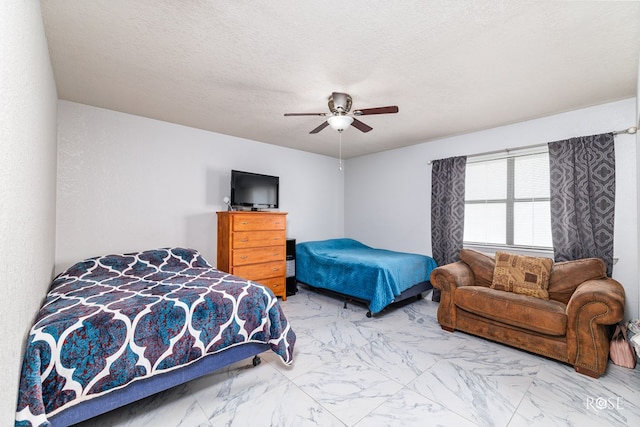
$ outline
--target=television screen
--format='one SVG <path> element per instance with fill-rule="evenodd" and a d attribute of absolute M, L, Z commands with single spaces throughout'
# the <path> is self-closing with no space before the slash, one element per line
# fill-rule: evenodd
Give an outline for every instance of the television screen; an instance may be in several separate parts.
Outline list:
<path fill-rule="evenodd" d="M 234 170 L 231 170 L 231 205 L 237 207 L 266 208 L 278 208 L 279 198 L 279 177 Z"/>

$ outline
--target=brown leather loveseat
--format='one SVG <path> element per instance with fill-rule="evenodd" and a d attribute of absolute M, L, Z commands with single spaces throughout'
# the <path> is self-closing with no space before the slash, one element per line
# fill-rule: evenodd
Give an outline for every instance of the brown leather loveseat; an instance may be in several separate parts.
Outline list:
<path fill-rule="evenodd" d="M 459 330 L 561 361 L 573 365 L 577 372 L 596 378 L 605 372 L 609 354 L 609 326 L 622 320 L 624 314 L 625 296 L 621 283 L 606 277 L 604 261 L 596 258 L 554 263 L 549 259 L 540 263 L 529 261 L 546 260 L 542 258 L 524 257 L 499 252 L 493 257 L 472 250 L 464 249 L 460 253 L 461 261 L 438 267 L 431 273 L 431 284 L 442 292 L 437 315 L 438 321 L 443 329 L 451 332 Z M 497 260 L 500 268 L 496 269 Z"/>

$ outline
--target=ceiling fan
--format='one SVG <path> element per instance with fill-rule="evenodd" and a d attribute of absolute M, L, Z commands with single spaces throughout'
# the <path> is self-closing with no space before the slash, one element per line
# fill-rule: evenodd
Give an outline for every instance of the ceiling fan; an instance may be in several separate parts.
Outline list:
<path fill-rule="evenodd" d="M 336 131 L 341 132 L 346 129 L 351 125 L 361 131 L 366 133 L 372 130 L 371 127 L 357 119 L 356 117 L 366 115 L 383 114 L 398 113 L 399 110 L 397 106 L 390 106 L 355 110 L 351 113 L 352 100 L 351 96 L 345 93 L 333 92 L 328 101 L 329 113 L 285 113 L 284 116 L 323 116 L 328 117 L 326 121 L 311 131 L 310 134 L 318 133 L 326 127 L 330 126 Z"/>

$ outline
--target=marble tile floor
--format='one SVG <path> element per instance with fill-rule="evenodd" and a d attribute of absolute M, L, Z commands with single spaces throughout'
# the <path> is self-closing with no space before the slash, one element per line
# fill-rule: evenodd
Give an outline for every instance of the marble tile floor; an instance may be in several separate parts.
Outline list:
<path fill-rule="evenodd" d="M 570 366 L 459 332 L 448 333 L 440 329 L 436 319 L 437 304 L 430 300 L 430 292 L 421 300 L 391 308 L 372 318 L 366 318 L 366 307 L 353 303 L 344 310 L 342 300 L 300 286 L 300 291 L 281 304 L 297 335 L 294 364 L 287 367 L 271 352 L 261 354 L 262 364 L 252 367 L 251 359 L 82 423 L 81 427 L 96 426 L 296 426 L 510 426 L 640 426 L 640 366 L 632 370 L 609 364 L 606 374 L 597 380 L 576 373 Z"/>

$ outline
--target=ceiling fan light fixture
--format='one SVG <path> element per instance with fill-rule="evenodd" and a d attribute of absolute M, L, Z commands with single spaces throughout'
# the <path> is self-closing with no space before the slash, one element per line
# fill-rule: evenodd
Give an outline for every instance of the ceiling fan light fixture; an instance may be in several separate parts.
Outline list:
<path fill-rule="evenodd" d="M 352 123 L 354 121 L 353 117 L 348 116 L 344 115 L 336 115 L 328 118 L 327 121 L 332 129 L 337 130 L 335 131 L 341 132 L 348 128 Z"/>

